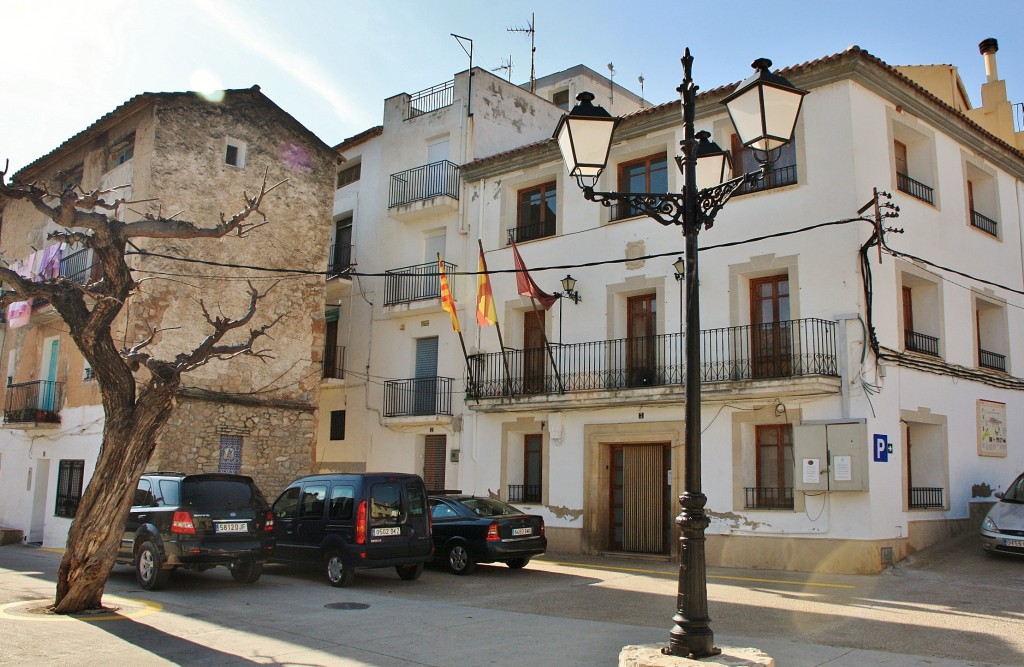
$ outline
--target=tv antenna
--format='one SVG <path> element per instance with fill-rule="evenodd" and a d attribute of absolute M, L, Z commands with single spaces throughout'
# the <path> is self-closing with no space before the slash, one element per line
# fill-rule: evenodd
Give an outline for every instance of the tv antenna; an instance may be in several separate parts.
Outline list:
<path fill-rule="evenodd" d="M 640 86 L 641 94 L 641 109 L 645 108 L 644 107 L 644 82 L 645 80 L 642 73 L 638 76 L 638 82 Z"/>
<path fill-rule="evenodd" d="M 531 18 L 527 27 L 511 27 L 507 28 L 507 32 L 517 32 L 529 34 L 531 41 L 531 57 L 530 80 L 530 92 L 535 94 L 536 90 L 535 69 L 535 15 L 531 12 Z M 510 79 L 511 82 L 511 74 Z"/>
<path fill-rule="evenodd" d="M 502 59 L 502 64 L 496 67 L 490 71 L 495 72 L 503 71 L 507 73 L 508 80 L 511 84 L 512 78 L 512 72 L 513 68 L 512 57 L 511 55 L 506 59 Z"/>
<path fill-rule="evenodd" d="M 614 104 L 614 77 L 615 71 L 613 63 L 609 62 L 607 65 L 607 69 L 609 70 L 610 86 L 610 93 L 609 104 Z"/>

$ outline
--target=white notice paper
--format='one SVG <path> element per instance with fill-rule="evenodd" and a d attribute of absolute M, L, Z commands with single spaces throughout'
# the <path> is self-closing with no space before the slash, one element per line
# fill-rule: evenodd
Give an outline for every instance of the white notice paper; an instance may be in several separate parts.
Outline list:
<path fill-rule="evenodd" d="M 806 483 L 817 484 L 819 481 L 819 459 L 803 459 L 803 482 Z"/>
<path fill-rule="evenodd" d="M 852 456 L 833 456 L 834 472 L 834 479 L 837 481 L 852 481 Z"/>

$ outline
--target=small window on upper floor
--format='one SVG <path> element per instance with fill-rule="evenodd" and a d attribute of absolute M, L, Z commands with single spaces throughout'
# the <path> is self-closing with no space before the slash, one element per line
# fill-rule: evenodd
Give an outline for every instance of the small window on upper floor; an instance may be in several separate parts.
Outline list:
<path fill-rule="evenodd" d="M 935 357 L 941 356 L 941 295 L 938 283 L 904 272 L 901 276 L 903 339 L 903 350 L 908 351 Z"/>
<path fill-rule="evenodd" d="M 515 227 L 508 230 L 508 238 L 507 243 L 528 241 L 555 235 L 556 227 L 557 193 L 555 182 L 551 182 L 523 189 L 518 191 L 517 215 Z"/>
<path fill-rule="evenodd" d="M 134 155 L 135 133 L 131 133 L 120 139 L 111 145 L 108 155 L 107 172 L 131 160 Z"/>
<path fill-rule="evenodd" d="M 667 153 L 660 153 L 620 164 L 618 168 L 619 191 L 633 193 L 668 193 L 668 184 Z M 615 205 L 612 209 L 611 220 L 618 220 L 641 215 L 642 210 L 627 203 Z"/>
<path fill-rule="evenodd" d="M 744 194 L 796 184 L 798 180 L 796 152 L 796 138 L 791 142 L 771 153 L 772 164 L 769 170 L 762 179 L 753 184 L 744 184 L 736 194 Z M 757 160 L 753 151 L 749 148 L 743 147 L 737 134 L 732 134 L 730 139 L 733 164 L 733 176 L 737 177 L 760 169 L 760 164 Z"/>
<path fill-rule="evenodd" d="M 1005 304 L 975 296 L 976 343 L 977 347 L 977 363 L 978 367 L 1004 372 L 1008 371 L 1007 359 L 1009 348 L 1009 340 L 1007 324 L 1007 316 Z"/>
<path fill-rule="evenodd" d="M 553 104 L 569 112 L 569 89 L 565 89 L 553 93 L 551 100 Z"/>
<path fill-rule="evenodd" d="M 361 176 L 361 163 L 357 162 L 353 164 L 346 163 L 337 173 L 336 188 L 340 188 L 359 180 Z"/>
<path fill-rule="evenodd" d="M 240 168 L 244 167 L 246 154 L 246 146 L 245 142 L 228 137 L 226 141 L 224 163 L 228 165 Z"/>
<path fill-rule="evenodd" d="M 892 123 L 892 156 L 897 190 L 909 195 L 914 198 L 933 205 L 936 203 L 934 187 L 935 179 L 934 172 L 934 142 L 928 135 L 894 119 Z"/>
<path fill-rule="evenodd" d="M 998 199 L 996 191 L 996 178 L 969 161 L 965 166 L 966 176 L 967 213 L 969 225 L 998 239 L 1000 235 L 998 220 Z"/>
<path fill-rule="evenodd" d="M 69 189 L 76 189 L 81 190 L 81 186 L 84 172 L 83 164 L 80 163 L 70 168 L 59 171 L 57 180 L 59 185 L 59 190 L 62 191 Z"/>

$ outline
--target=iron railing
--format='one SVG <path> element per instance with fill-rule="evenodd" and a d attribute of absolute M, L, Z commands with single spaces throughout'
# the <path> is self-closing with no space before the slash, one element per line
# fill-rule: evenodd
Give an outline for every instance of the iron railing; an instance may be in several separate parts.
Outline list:
<path fill-rule="evenodd" d="M 1014 121 L 1015 132 L 1024 132 L 1024 102 L 1012 103 L 1012 109 Z"/>
<path fill-rule="evenodd" d="M 903 173 L 897 172 L 897 186 L 899 190 L 913 197 L 931 204 L 934 203 L 933 196 L 933 188 L 915 180 Z"/>
<path fill-rule="evenodd" d="M 998 223 L 982 214 L 972 210 L 971 213 L 971 225 L 976 228 L 981 230 L 993 236 L 998 236 Z"/>
<path fill-rule="evenodd" d="M 345 346 L 326 346 L 323 361 L 323 378 L 327 378 L 344 379 Z"/>
<path fill-rule="evenodd" d="M 384 382 L 384 417 L 452 415 L 452 379 L 444 377 L 421 378 L 389 380 Z"/>
<path fill-rule="evenodd" d="M 909 330 L 905 330 L 905 346 L 906 350 L 934 356 L 939 356 L 939 339 L 935 337 Z"/>
<path fill-rule="evenodd" d="M 982 349 L 979 349 L 979 366 L 985 368 L 1006 372 L 1006 356 L 1004 355 Z"/>
<path fill-rule="evenodd" d="M 738 195 L 762 191 L 794 184 L 797 182 L 797 172 L 796 165 L 789 165 L 774 168 L 768 171 L 763 178 L 753 181 L 749 181 L 743 184 L 735 194 Z"/>
<path fill-rule="evenodd" d="M 32 381 L 30 382 L 10 384 L 7 387 L 7 395 L 4 416 L 4 423 L 60 423 L 60 414 L 63 398 L 63 383 L 51 381 Z"/>
<path fill-rule="evenodd" d="M 353 253 L 353 245 L 344 243 L 342 244 L 332 244 L 330 248 L 330 253 L 329 276 L 332 277 L 338 276 L 343 274 L 353 267 L 352 257 Z"/>
<path fill-rule="evenodd" d="M 550 355 L 542 348 L 521 350 L 507 349 L 504 354 L 492 353 L 474 355 L 474 385 L 469 392 L 476 398 L 662 386 L 684 383 L 684 336 L 679 333 L 550 346 Z M 816 375 L 838 376 L 835 322 L 817 319 L 802 319 L 769 324 L 712 329 L 701 331 L 701 382 L 716 382 Z M 511 379 L 506 378 L 504 364 L 507 360 Z"/>
<path fill-rule="evenodd" d="M 937 487 L 910 487 L 909 504 L 909 508 L 913 509 L 936 508 L 944 508 L 943 495 L 943 488 Z"/>
<path fill-rule="evenodd" d="M 745 487 L 745 509 L 790 509 L 794 508 L 793 487 Z"/>
<path fill-rule="evenodd" d="M 440 196 L 446 196 L 459 200 L 459 166 L 446 159 L 393 174 L 390 176 L 389 208 L 395 207 Z"/>
<path fill-rule="evenodd" d="M 410 95 L 406 109 L 405 121 L 453 104 L 454 98 L 454 80 L 434 86 Z"/>
<path fill-rule="evenodd" d="M 94 258 L 94 254 L 88 249 L 80 249 L 61 258 L 59 271 L 61 275 L 78 284 L 83 285 L 102 277 L 99 260 Z"/>
<path fill-rule="evenodd" d="M 541 502 L 541 485 L 508 485 L 508 502 L 524 502 L 537 503 Z"/>
<path fill-rule="evenodd" d="M 555 233 L 555 219 L 528 225 L 522 225 L 507 230 L 507 245 L 511 245 L 513 242 L 518 243 L 553 236 Z"/>
<path fill-rule="evenodd" d="M 385 271 L 385 287 L 384 306 L 440 298 L 440 285 L 438 265 L 435 261 L 423 264 L 399 269 Z M 445 274 L 451 274 L 457 269 L 456 265 L 445 262 Z"/>

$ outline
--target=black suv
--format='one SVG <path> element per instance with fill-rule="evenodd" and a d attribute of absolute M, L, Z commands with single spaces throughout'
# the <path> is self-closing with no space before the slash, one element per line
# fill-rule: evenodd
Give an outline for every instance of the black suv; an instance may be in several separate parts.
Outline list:
<path fill-rule="evenodd" d="M 134 565 L 139 586 L 150 591 L 165 586 L 172 570 L 179 567 L 201 571 L 219 565 L 228 566 L 235 581 L 246 584 L 257 581 L 273 546 L 273 517 L 266 499 L 249 476 L 216 473 L 187 475 L 179 472 L 149 472 L 141 476 L 125 526 L 117 563 Z"/>
<path fill-rule="evenodd" d="M 355 568 L 395 567 L 398 575 L 405 580 L 415 580 L 421 575 L 424 564 L 432 559 L 430 520 L 424 483 L 418 475 L 403 473 L 340 473 L 314 475 L 298 479 L 288 486 L 273 504 L 275 548 L 274 561 L 321 565 L 332 586 L 348 586 L 352 581 Z"/>

